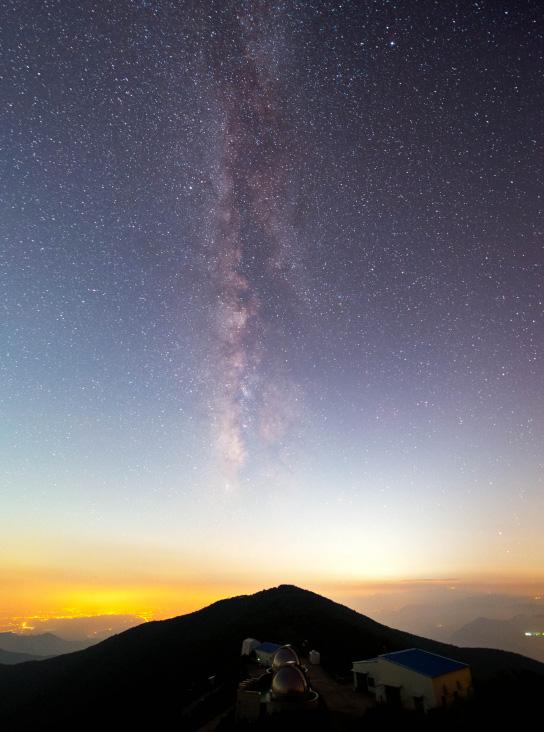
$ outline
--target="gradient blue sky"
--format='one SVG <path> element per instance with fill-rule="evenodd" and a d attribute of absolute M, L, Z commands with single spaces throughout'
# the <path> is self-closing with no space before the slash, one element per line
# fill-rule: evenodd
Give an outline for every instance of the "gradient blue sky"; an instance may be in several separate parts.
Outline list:
<path fill-rule="evenodd" d="M 4 615 L 118 612 L 174 613 L 230 592 L 285 582 L 314 586 L 425 578 L 538 583 L 543 580 L 543 378 L 542 63 L 543 31 L 539 3 L 333 2 L 120 2 L 106 11 L 93 0 L 76 5 L 5 1 L 2 45 L 6 50 L 1 198 L 2 284 L 0 562 L 7 599 Z"/>

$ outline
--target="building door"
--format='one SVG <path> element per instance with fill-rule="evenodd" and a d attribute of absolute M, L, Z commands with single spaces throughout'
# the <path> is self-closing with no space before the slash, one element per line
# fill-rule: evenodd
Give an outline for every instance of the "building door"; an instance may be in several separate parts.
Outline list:
<path fill-rule="evenodd" d="M 424 711 L 424 697 L 422 696 L 415 696 L 413 697 L 414 705 L 414 709 L 418 712 L 423 713 Z"/>
<path fill-rule="evenodd" d="M 366 674 L 358 672 L 354 672 L 354 688 L 356 691 L 360 691 L 366 688 Z"/>
<path fill-rule="evenodd" d="M 392 686 L 385 685 L 386 702 L 390 705 L 396 707 L 400 707 L 401 705 L 400 687 Z"/>

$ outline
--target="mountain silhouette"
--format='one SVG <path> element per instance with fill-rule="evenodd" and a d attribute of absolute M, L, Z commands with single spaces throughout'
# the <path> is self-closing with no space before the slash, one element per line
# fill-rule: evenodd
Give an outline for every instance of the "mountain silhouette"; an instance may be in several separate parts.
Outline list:
<path fill-rule="evenodd" d="M 29 661 L 42 660 L 46 658 L 46 656 L 41 656 L 34 654 L 30 654 L 22 652 L 17 652 L 6 650 L 0 648 L 0 664 L 4 664 L 8 665 L 17 664 Z"/>
<path fill-rule="evenodd" d="M 144 623 L 81 651 L 41 661 L 0 667 L 0 728 L 3 721 L 8 729 L 86 729 L 92 727 L 130 729 L 147 725 L 151 729 L 175 723 L 180 730 L 198 726 L 186 713 L 200 697 L 209 695 L 208 706 L 220 708 L 232 701 L 240 675 L 240 652 L 242 639 L 249 637 L 281 643 L 289 642 L 303 650 L 313 648 L 320 651 L 323 666 L 335 674 L 349 678 L 352 660 L 415 646 L 469 663 L 476 682 L 486 683 L 502 674 L 544 674 L 544 665 L 519 655 L 496 650 L 455 647 L 395 630 L 315 593 L 287 584 L 275 588 L 219 601 L 198 611 L 168 620 Z M 215 693 L 210 695 L 210 677 L 214 677 Z"/>
<path fill-rule="evenodd" d="M 54 656 L 62 654 L 69 653 L 86 648 L 93 644 L 95 640 L 69 641 L 49 632 L 33 635 L 18 634 L 11 632 L 0 632 L 0 648 L 8 652 L 28 654 L 36 656 Z"/>
<path fill-rule="evenodd" d="M 527 637 L 524 631 L 544 628 L 544 617 L 540 615 L 518 615 L 509 619 L 502 619 L 479 617 L 466 624 L 451 635 L 451 641 L 457 645 L 477 646 L 488 648 L 494 648 L 498 647 L 512 651 L 516 653 L 525 654 L 544 663 L 544 638 L 538 637 Z"/>

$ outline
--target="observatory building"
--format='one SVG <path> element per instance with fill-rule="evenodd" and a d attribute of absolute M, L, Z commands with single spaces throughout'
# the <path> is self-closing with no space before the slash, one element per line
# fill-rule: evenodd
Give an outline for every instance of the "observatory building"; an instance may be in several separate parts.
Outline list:
<path fill-rule="evenodd" d="M 241 682 L 238 688 L 236 706 L 236 721 L 254 721 L 261 717 L 279 713 L 286 714 L 317 710 L 319 697 L 317 693 L 311 689 L 307 676 L 306 669 L 301 663 L 300 657 L 294 648 L 288 644 L 277 648 L 273 656 L 271 664 L 260 676 L 249 678 Z M 258 646 L 253 649 L 258 654 Z"/>
<path fill-rule="evenodd" d="M 377 702 L 384 702 L 396 706 L 423 711 L 439 706 L 446 706 L 458 699 L 469 696 L 472 689 L 471 672 L 467 664 L 420 649 L 416 648 L 384 654 L 372 659 L 353 662 L 354 688 L 369 692 L 375 696 Z"/>

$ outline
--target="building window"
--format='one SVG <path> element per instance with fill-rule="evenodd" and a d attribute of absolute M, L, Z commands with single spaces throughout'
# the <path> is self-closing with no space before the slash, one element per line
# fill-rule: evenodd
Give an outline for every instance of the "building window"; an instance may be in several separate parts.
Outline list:
<path fill-rule="evenodd" d="M 373 677 L 369 675 L 368 677 L 367 675 L 367 686 L 370 688 L 374 688 L 375 684 L 374 678 Z"/>

